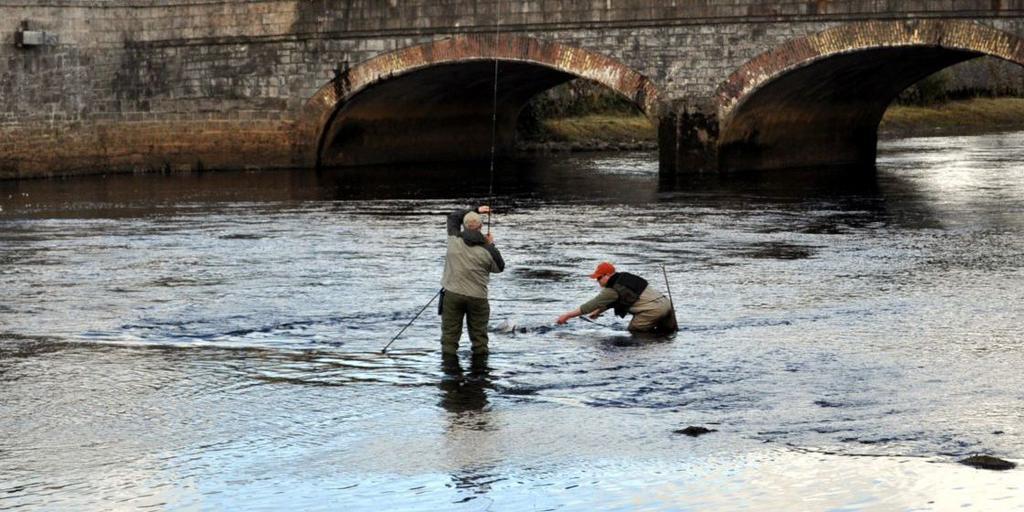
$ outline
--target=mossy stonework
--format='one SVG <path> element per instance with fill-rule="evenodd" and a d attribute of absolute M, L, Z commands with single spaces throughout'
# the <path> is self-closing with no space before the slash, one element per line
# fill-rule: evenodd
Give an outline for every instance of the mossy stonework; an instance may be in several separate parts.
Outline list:
<path fill-rule="evenodd" d="M 478 158 L 490 151 L 494 63 L 498 62 L 497 150 L 510 149 L 517 115 L 532 95 L 580 76 L 598 82 L 631 101 L 658 126 L 661 165 L 664 172 L 866 163 L 873 160 L 878 123 L 885 107 L 905 86 L 943 67 L 986 54 L 1024 65 L 1024 0 L 909 0 L 904 2 L 716 0 L 668 3 L 652 0 L 594 2 L 426 1 L 179 0 L 56 0 L 41 2 L 0 1 L 0 115 L 0 178 L 157 170 L 270 168 Z M 44 35 L 36 44 L 15 45 L 20 34 Z"/>

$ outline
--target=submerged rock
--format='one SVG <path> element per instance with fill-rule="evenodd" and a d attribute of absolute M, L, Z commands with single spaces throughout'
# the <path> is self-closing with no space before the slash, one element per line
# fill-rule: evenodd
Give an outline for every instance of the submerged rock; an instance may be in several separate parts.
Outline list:
<path fill-rule="evenodd" d="M 998 458 L 986 455 L 975 455 L 959 461 L 962 464 L 982 469 L 997 470 L 1008 470 L 1016 467 L 1015 463 Z"/>
<path fill-rule="evenodd" d="M 718 430 L 697 426 L 690 426 L 683 429 L 679 429 L 674 431 L 674 433 L 679 434 L 683 434 L 692 437 L 698 437 L 698 436 L 717 431 Z"/>

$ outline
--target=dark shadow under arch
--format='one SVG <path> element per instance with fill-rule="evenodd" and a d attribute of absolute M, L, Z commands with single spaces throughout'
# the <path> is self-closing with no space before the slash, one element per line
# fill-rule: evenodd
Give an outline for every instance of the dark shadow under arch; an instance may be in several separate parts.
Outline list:
<path fill-rule="evenodd" d="M 517 115 L 530 98 L 547 89 L 576 78 L 593 80 L 626 97 L 651 118 L 655 113 L 658 97 L 654 85 L 645 77 L 616 60 L 583 49 L 535 39 L 516 36 L 488 36 L 470 35 L 437 41 L 384 54 L 352 68 L 322 88 L 308 103 L 300 127 L 299 160 L 326 167 L 401 162 L 487 159 L 491 151 L 495 59 L 499 67 L 496 136 L 498 153 L 512 145 Z"/>
<path fill-rule="evenodd" d="M 717 97 L 720 132 L 717 147 L 719 169 L 724 171 L 828 166 L 872 167 L 876 159 L 878 126 L 889 104 L 907 87 L 944 68 L 979 56 L 990 55 L 1024 65 L 1024 42 L 1014 35 L 975 23 L 956 21 L 929 20 L 909 22 L 869 22 L 846 25 L 788 43 L 750 61 L 733 74 L 719 89 Z"/>

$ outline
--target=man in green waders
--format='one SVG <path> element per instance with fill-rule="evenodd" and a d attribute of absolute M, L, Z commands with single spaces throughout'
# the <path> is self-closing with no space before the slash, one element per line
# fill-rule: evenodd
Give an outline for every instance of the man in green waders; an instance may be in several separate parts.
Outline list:
<path fill-rule="evenodd" d="M 491 273 L 503 272 L 505 264 L 499 251 L 494 245 L 493 235 L 489 233 L 485 236 L 481 232 L 482 223 L 480 214 L 489 214 L 489 206 L 481 206 L 474 210 L 456 210 L 449 215 L 447 221 L 447 250 L 442 281 L 442 294 L 440 304 L 442 319 L 442 354 L 447 357 L 456 355 L 461 336 L 464 316 L 467 324 L 474 357 L 486 356 L 488 352 L 488 338 L 487 329 L 489 318 L 488 286 Z"/>
<path fill-rule="evenodd" d="M 563 314 L 557 320 L 557 324 L 565 324 L 569 319 L 588 314 L 594 319 L 610 308 L 620 317 L 625 317 L 627 313 L 634 314 L 628 328 L 631 333 L 646 333 L 662 336 L 674 333 L 678 330 L 675 314 L 669 297 L 649 285 L 647 281 L 636 275 L 624 272 L 618 272 L 610 262 L 601 262 L 589 277 L 597 280 L 602 289 L 598 295 L 578 308 Z"/>

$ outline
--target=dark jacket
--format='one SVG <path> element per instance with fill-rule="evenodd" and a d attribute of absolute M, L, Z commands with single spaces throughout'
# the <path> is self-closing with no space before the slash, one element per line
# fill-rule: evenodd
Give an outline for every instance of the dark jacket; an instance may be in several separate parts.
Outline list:
<path fill-rule="evenodd" d="M 615 314 L 620 317 L 625 317 L 629 310 L 637 301 L 642 293 L 648 287 L 648 282 L 642 278 L 633 274 L 623 272 L 619 272 L 612 275 L 605 286 L 612 289 L 618 294 L 618 298 L 611 306 L 614 310 Z"/>

